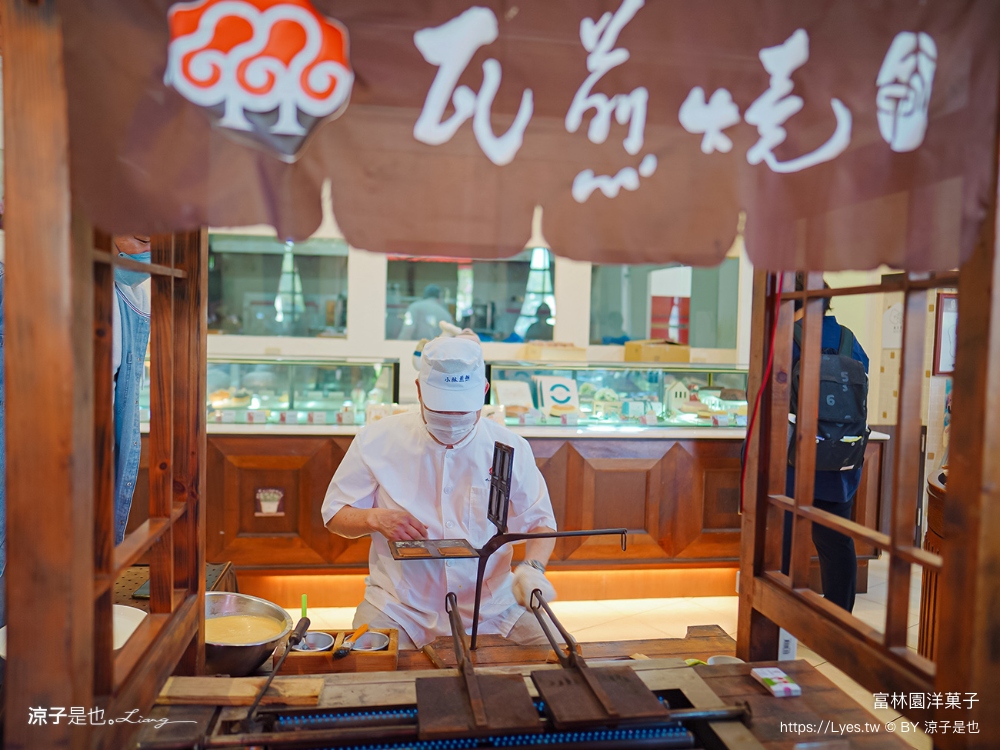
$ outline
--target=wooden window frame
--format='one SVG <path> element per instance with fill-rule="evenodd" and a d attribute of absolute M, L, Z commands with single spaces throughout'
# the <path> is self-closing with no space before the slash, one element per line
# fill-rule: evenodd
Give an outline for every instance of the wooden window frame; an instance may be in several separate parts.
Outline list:
<path fill-rule="evenodd" d="M 96 235 L 70 188 L 70 154 L 61 29 L 53 1 L 4 0 L 3 23 L 6 184 L 4 307 L 5 416 L 6 420 L 8 658 L 5 677 L 5 742 L 14 747 L 123 748 L 140 725 L 114 721 L 132 710 L 147 713 L 169 674 L 204 671 L 205 370 L 207 278 L 207 235 L 202 231 L 152 237 L 152 265 L 117 256 L 109 237 Z M 152 273 L 151 347 L 155 381 L 151 406 L 150 519 L 114 547 L 114 477 L 111 372 L 113 281 L 115 266 Z M 113 652 L 112 610 L 114 583 L 119 574 L 145 554 L 150 562 L 150 613 L 121 650 Z M 50 721 L 43 726 L 29 724 L 30 708 L 75 708 L 89 712 L 86 726 Z"/>
<path fill-rule="evenodd" d="M 753 338 L 749 394 L 762 390 L 756 426 L 749 438 L 742 533 L 738 656 L 753 661 L 777 658 L 777 629 L 783 627 L 874 693 L 978 693 L 980 701 L 959 718 L 940 708 L 904 708 L 901 712 L 914 721 L 961 719 L 979 721 L 980 736 L 954 734 L 935 737 L 935 747 L 990 747 L 1000 745 L 1000 725 L 990 715 L 988 695 L 1000 684 L 1000 655 L 990 648 L 989 634 L 1000 626 L 1000 613 L 985 604 L 994 600 L 1000 583 L 1000 551 L 996 531 L 1000 526 L 1000 428 L 995 417 L 1000 405 L 991 384 L 1000 383 L 1000 270 L 995 213 L 990 214 L 975 254 L 958 273 L 897 275 L 877 285 L 823 290 L 822 273 L 808 273 L 805 291 L 794 291 L 795 273 L 754 272 Z M 879 532 L 812 507 L 816 443 L 804 436 L 815 434 L 818 396 L 818 374 L 824 298 L 901 291 L 905 299 L 896 442 L 892 466 L 889 534 Z M 951 471 L 946 500 L 947 535 L 940 556 L 913 545 L 918 488 L 925 336 L 929 303 L 935 289 L 959 288 L 958 352 L 955 372 Z M 810 523 L 819 523 L 890 554 L 885 631 L 870 627 L 809 589 Z M 940 577 L 936 616 L 939 645 L 936 664 L 906 647 L 912 564 Z M 802 300 L 804 312 L 796 446 L 787 445 L 787 421 L 790 404 L 794 301 Z M 783 512 L 794 515 L 789 575 L 780 573 Z M 787 453 L 796 450 L 795 498 L 785 496 Z M 773 359 L 766 384 L 767 363 Z"/>

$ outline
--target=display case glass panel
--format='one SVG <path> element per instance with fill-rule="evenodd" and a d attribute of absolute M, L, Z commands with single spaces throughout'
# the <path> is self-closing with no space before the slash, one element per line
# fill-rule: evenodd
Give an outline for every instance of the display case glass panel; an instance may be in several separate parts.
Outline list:
<path fill-rule="evenodd" d="M 398 360 L 261 357 L 247 358 L 209 356 L 207 366 L 207 405 L 209 422 L 243 424 L 318 424 L 363 425 L 374 407 L 380 416 L 391 413 L 391 405 L 398 400 Z M 148 361 L 139 404 L 143 421 L 149 421 L 149 365 Z"/>
<path fill-rule="evenodd" d="M 302 242 L 285 242 L 266 236 L 213 233 L 209 235 L 208 324 L 210 332 L 259 336 L 334 337 L 346 334 L 348 245 L 342 239 L 313 238 Z"/>
<path fill-rule="evenodd" d="M 552 340 L 555 316 L 554 279 L 554 257 L 548 249 L 540 247 L 526 250 L 513 257 L 501 260 L 483 260 L 429 257 L 390 256 L 387 265 L 387 285 L 385 335 L 387 340 L 416 340 L 433 337 L 440 334 L 439 322 L 443 321 L 474 330 L 484 341 L 522 342 L 526 340 Z"/>
<path fill-rule="evenodd" d="M 692 427 L 745 427 L 747 414 L 747 371 L 724 365 L 705 365 L 633 363 L 558 363 L 494 362 L 489 364 L 490 402 L 494 408 L 502 407 L 506 424 Z"/>
<path fill-rule="evenodd" d="M 698 348 L 734 349 L 737 345 L 737 328 L 739 296 L 739 258 L 727 258 L 717 267 L 695 268 L 673 264 L 649 265 L 593 265 L 591 272 L 591 299 L 590 344 L 621 345 L 630 340 L 645 339 L 664 339 Z"/>

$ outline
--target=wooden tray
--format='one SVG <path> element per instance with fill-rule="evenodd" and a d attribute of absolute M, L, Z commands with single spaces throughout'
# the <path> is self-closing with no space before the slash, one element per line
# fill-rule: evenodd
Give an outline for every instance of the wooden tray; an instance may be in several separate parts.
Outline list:
<path fill-rule="evenodd" d="M 334 659 L 334 652 L 342 645 L 346 635 L 353 633 L 353 629 L 349 630 L 322 630 L 309 632 L 326 632 L 335 637 L 335 643 L 331 650 L 319 652 L 300 652 L 293 650 L 289 653 L 278 674 L 289 675 L 319 674 L 341 672 L 361 672 L 396 671 L 398 656 L 398 631 L 394 629 L 384 629 L 372 628 L 371 632 L 383 633 L 389 636 L 389 643 L 386 649 L 371 652 L 353 651 L 342 659 Z"/>

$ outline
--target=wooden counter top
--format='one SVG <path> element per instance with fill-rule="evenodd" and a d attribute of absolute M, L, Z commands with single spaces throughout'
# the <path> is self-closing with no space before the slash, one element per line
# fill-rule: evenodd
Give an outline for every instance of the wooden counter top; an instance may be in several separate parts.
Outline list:
<path fill-rule="evenodd" d="M 808 663 L 802 660 L 748 664 L 730 664 L 693 667 L 695 671 L 715 694 L 726 703 L 748 702 L 753 714 L 751 730 L 755 738 L 768 750 L 791 750 L 804 747 L 828 750 L 867 748 L 885 750 L 910 748 L 909 744 L 888 731 L 883 723 Z M 752 667 L 779 667 L 802 687 L 802 695 L 794 698 L 774 698 L 749 674 Z"/>
<path fill-rule="evenodd" d="M 751 706 L 752 718 L 748 727 L 738 722 L 712 722 L 712 727 L 733 748 L 764 748 L 768 750 L 791 750 L 805 747 L 828 750 L 909 748 L 908 744 L 885 729 L 885 725 L 805 661 L 687 667 L 679 658 L 633 660 L 628 663 L 651 690 L 681 690 L 692 707 L 709 708 L 746 702 Z M 454 675 L 453 669 L 428 671 L 325 674 L 323 687 L 316 699 L 316 710 L 399 706 L 414 705 L 416 678 Z M 207 706 L 159 705 L 151 713 L 151 717 L 194 720 L 194 724 L 178 724 L 171 727 L 174 741 L 185 736 L 193 739 L 210 726 L 217 709 Z M 796 698 L 773 698 L 749 674 L 751 666 L 779 666 L 803 687 L 803 695 Z M 531 695 L 536 694 L 529 673 L 539 669 L 558 669 L 557 665 L 533 665 L 484 667 L 483 674 L 522 674 Z M 167 731 L 145 728 L 139 737 L 152 747 L 167 739 Z M 239 720 L 246 714 L 246 706 L 221 707 L 219 721 Z M 625 641 L 612 648 L 623 650 L 640 642 Z M 595 658 L 591 666 L 599 666 L 602 662 Z"/>
<path fill-rule="evenodd" d="M 714 655 L 735 656 L 735 642 L 719 625 L 689 626 L 686 637 L 638 640 L 580 643 L 581 655 L 586 659 L 609 660 L 619 659 L 626 660 L 640 655 L 652 659 L 668 658 L 705 660 Z M 555 661 L 555 656 L 549 646 L 519 646 L 498 635 L 479 635 L 478 649 L 472 653 L 474 665 L 485 667 L 525 664 L 542 664 Z M 436 669 L 428 654 L 420 650 L 404 649 L 399 652 L 397 671 Z M 436 639 L 429 647 L 446 667 L 451 668 L 457 666 L 452 638 Z"/>

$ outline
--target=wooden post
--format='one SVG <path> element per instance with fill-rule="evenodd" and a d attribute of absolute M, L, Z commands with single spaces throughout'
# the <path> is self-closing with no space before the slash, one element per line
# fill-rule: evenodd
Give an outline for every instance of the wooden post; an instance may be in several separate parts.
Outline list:
<path fill-rule="evenodd" d="M 204 494 L 206 483 L 206 386 L 208 245 L 206 229 L 177 235 L 174 242 L 175 262 L 187 272 L 187 279 L 175 280 L 174 332 L 175 340 L 174 379 L 174 468 L 173 477 L 174 501 L 186 503 L 189 509 L 174 533 L 174 549 L 177 580 L 176 585 L 198 593 L 199 601 L 203 601 L 205 590 L 205 510 Z M 178 671 L 192 676 L 204 671 L 204 606 L 198 609 L 198 632 L 182 658 Z"/>
<path fill-rule="evenodd" d="M 737 639 L 737 656 L 747 661 L 773 659 L 777 656 L 778 627 L 752 607 L 751 594 L 754 576 L 764 569 L 766 542 L 766 519 L 758 520 L 758 512 L 767 513 L 767 506 L 758 504 L 759 487 L 767 482 L 766 473 L 762 476 L 759 468 L 766 468 L 767 445 L 761 441 L 762 429 L 761 420 L 766 417 L 768 399 L 762 396 L 760 410 L 752 434 L 748 433 L 744 460 L 746 467 L 744 479 L 741 533 L 741 553 Z M 768 273 L 757 269 L 754 273 L 751 339 L 751 357 L 749 369 L 748 397 L 753 404 L 759 391 L 768 385 L 762 380 L 770 347 L 766 332 L 770 330 L 774 312 L 768 308 Z"/>
<path fill-rule="evenodd" d="M 772 660 L 777 657 L 778 626 L 753 607 L 752 592 L 756 577 L 779 567 L 783 518 L 781 512 L 766 500 L 767 494 L 785 494 L 787 445 L 770 439 L 773 429 L 787 435 L 787 415 L 789 406 L 793 324 L 793 302 L 782 302 L 779 310 L 774 309 L 772 299 L 779 287 L 786 292 L 794 289 L 794 274 L 771 275 L 759 270 L 755 274 L 749 394 L 755 399 L 758 388 L 764 389 L 757 415 L 757 423 L 745 457 L 747 464 L 741 542 L 740 598 L 737 655 L 746 660 Z M 768 359 L 774 357 L 769 381 L 765 383 L 762 378 Z M 773 343 L 769 336 L 776 325 L 777 329 Z"/>
<path fill-rule="evenodd" d="M 83 221 L 71 222 L 67 97 L 63 72 L 61 32 L 54 1 L 4 0 L 6 191 L 5 356 L 7 393 L 6 412 L 8 547 L 7 575 L 8 649 L 13 656 L 6 664 L 6 746 L 12 748 L 81 748 L 89 745 L 89 728 L 47 718 L 45 726 L 29 725 L 30 709 L 93 707 L 94 520 L 93 409 L 92 377 L 94 296 L 90 228 Z"/>
<path fill-rule="evenodd" d="M 949 471 L 944 509 L 945 531 L 942 552 L 945 562 L 939 581 L 937 607 L 938 637 L 936 690 L 961 693 L 962 717 L 951 717 L 945 709 L 938 710 L 938 720 L 969 719 L 979 723 L 979 734 L 943 735 L 934 741 L 940 748 L 1000 748 L 1000 722 L 993 713 L 993 702 L 1000 693 L 1000 487 L 1000 275 L 1000 227 L 994 207 L 974 256 L 962 269 L 959 284 L 959 315 L 956 365 L 953 382 L 953 419 L 949 451 Z M 964 700 L 972 693 L 976 694 L 971 705 Z"/>

